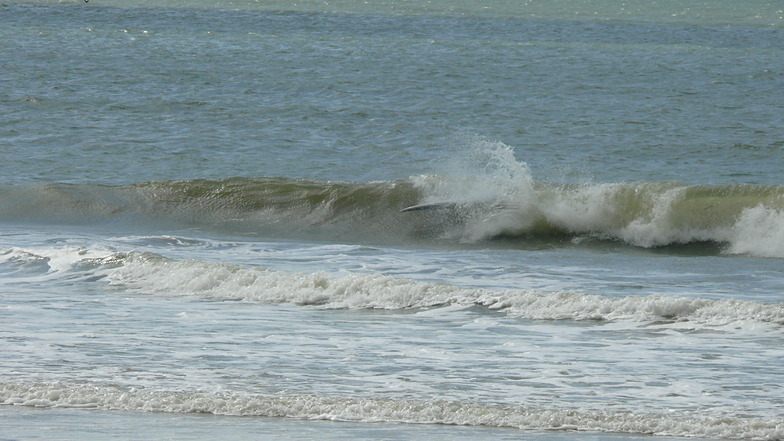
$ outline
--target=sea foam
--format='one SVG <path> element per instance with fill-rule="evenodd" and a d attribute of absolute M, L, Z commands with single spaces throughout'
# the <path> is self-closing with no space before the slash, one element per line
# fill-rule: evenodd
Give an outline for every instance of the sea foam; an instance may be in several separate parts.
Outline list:
<path fill-rule="evenodd" d="M 288 272 L 252 266 L 196 260 L 178 260 L 151 253 L 133 252 L 128 253 L 108 252 L 102 249 L 61 248 L 49 250 L 33 250 L 13 249 L 2 252 L 0 262 L 51 262 L 48 277 L 64 272 L 63 277 L 81 277 L 93 280 L 106 280 L 111 285 L 131 293 L 159 296 L 189 296 L 217 300 L 236 300 L 338 309 L 384 309 L 388 310 L 435 307 L 447 305 L 480 306 L 522 318 L 534 320 L 620 321 L 649 322 L 665 320 L 720 325 L 743 321 L 781 325 L 784 321 L 784 305 L 729 299 L 721 300 L 657 295 L 612 297 L 568 291 L 554 291 L 523 289 L 496 289 L 469 287 L 399 278 L 377 273 Z"/>
<path fill-rule="evenodd" d="M 174 413 L 206 413 L 214 415 L 276 417 L 373 423 L 384 422 L 501 427 L 525 429 L 569 430 L 736 439 L 782 439 L 784 435 L 784 421 L 776 419 L 733 417 L 713 417 L 684 413 L 661 413 L 639 414 L 621 410 L 550 409 L 524 405 L 492 405 L 454 401 L 434 400 L 424 401 L 369 398 L 354 398 L 302 395 L 284 395 L 266 396 L 226 391 L 209 392 L 193 391 L 174 391 L 144 388 L 125 388 L 95 384 L 79 385 L 57 382 L 28 383 L 2 381 L 0 385 L 0 404 L 38 407 L 55 407 Z"/>
<path fill-rule="evenodd" d="M 47 250 L 9 249 L 0 254 L 0 263 L 45 262 L 49 267 L 47 273 L 37 276 L 51 278 L 60 273 L 62 277 L 79 277 L 94 280 L 107 280 L 111 286 L 142 295 L 169 296 L 189 296 L 218 300 L 237 300 L 338 309 L 384 309 L 388 310 L 435 307 L 449 305 L 480 306 L 530 320 L 624 321 L 645 322 L 665 320 L 720 325 L 741 321 L 784 325 L 784 305 L 732 299 L 713 299 L 657 295 L 609 297 L 572 291 L 551 291 L 531 289 L 496 289 L 469 287 L 399 278 L 379 273 L 290 272 L 251 266 L 195 260 L 175 260 L 154 253 L 134 252 L 109 252 L 101 248 L 92 249 L 67 247 Z"/>

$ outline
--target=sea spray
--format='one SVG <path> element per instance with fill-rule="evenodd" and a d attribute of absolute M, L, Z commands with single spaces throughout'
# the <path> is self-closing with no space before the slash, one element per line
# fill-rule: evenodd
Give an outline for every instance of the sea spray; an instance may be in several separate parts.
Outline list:
<path fill-rule="evenodd" d="M 440 237 L 446 237 L 470 243 L 502 235 L 516 235 L 530 231 L 539 216 L 538 195 L 534 188 L 534 179 L 526 163 L 517 159 L 513 148 L 501 142 L 487 140 L 480 137 L 469 137 L 462 149 L 440 166 L 438 174 L 413 177 L 414 186 L 422 192 L 424 202 L 456 201 L 463 203 L 462 212 L 457 214 L 462 218 L 461 224 L 442 233 Z"/>
<path fill-rule="evenodd" d="M 734 254 L 744 254 L 771 257 L 784 258 L 784 209 L 769 208 L 763 204 L 744 209 L 731 229 L 727 238 L 729 244 L 728 252 Z"/>
<path fill-rule="evenodd" d="M 512 147 L 500 142 L 473 138 L 464 151 L 445 162 L 442 173 L 413 178 L 414 186 L 422 192 L 424 202 L 457 202 L 462 210 L 446 214 L 462 222 L 450 224 L 439 237 L 470 243 L 496 238 L 567 235 L 577 239 L 586 237 L 604 240 L 619 240 L 634 246 L 647 248 L 703 242 L 722 244 L 727 254 L 745 254 L 762 257 L 784 257 L 784 186 L 727 185 L 723 186 L 694 185 L 675 182 L 648 182 L 557 184 L 535 181 L 527 164 L 517 159 Z"/>

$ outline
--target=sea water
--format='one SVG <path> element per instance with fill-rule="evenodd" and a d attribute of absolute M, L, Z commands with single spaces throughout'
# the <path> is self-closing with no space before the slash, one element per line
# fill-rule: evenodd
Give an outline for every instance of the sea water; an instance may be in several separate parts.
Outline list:
<path fill-rule="evenodd" d="M 527 439 L 548 441 L 586 439 L 784 439 L 784 5 L 776 1 L 334 1 L 116 0 L 6 1 L 0 7 L 0 404 L 1 439 Z M 421 203 L 427 209 L 400 211 Z"/>

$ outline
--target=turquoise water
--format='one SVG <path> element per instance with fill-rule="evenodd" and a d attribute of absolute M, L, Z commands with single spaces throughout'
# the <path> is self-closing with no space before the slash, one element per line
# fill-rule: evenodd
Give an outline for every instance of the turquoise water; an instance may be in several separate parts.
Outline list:
<path fill-rule="evenodd" d="M 784 7 L 776 1 L 539 2 L 375 1 L 74 1 L 7 1 L 0 6 L 0 356 L 0 406 L 8 439 L 47 439 L 55 429 L 65 439 L 212 438 L 317 439 L 643 439 L 784 439 L 784 334 L 784 182 Z"/>

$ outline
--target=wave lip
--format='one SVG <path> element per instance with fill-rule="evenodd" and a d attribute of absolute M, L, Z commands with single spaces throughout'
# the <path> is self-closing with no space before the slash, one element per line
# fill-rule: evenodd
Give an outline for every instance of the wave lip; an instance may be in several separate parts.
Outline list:
<path fill-rule="evenodd" d="M 367 398 L 351 398 L 298 395 L 263 396 L 228 392 L 175 392 L 142 388 L 126 388 L 98 385 L 74 385 L 57 382 L 44 383 L 0 382 L 0 404 L 38 407 L 63 407 L 145 412 L 182 413 L 207 413 L 216 415 L 274 417 L 373 423 L 382 422 L 502 427 L 522 429 L 569 430 L 733 439 L 784 439 L 784 420 L 776 419 L 732 417 L 709 417 L 685 414 L 637 414 L 620 410 L 549 409 L 530 406 L 509 406 L 435 400 L 422 401 Z"/>
<path fill-rule="evenodd" d="M 502 189 L 483 195 L 474 202 L 461 200 L 460 195 L 443 191 L 452 186 L 441 177 L 430 177 L 417 183 L 427 197 L 427 204 L 417 206 L 410 213 L 434 213 L 449 217 L 462 216 L 460 231 L 453 231 L 452 236 L 460 240 L 472 241 L 499 238 L 518 240 L 528 238 L 571 238 L 572 242 L 581 242 L 585 239 L 622 242 L 636 247 L 653 248 L 699 243 L 721 244 L 723 253 L 779 258 L 784 258 L 784 186 L 763 186 L 741 185 L 715 186 L 692 185 L 670 182 L 639 182 L 633 183 L 560 185 L 524 182 L 512 185 L 517 191 Z M 519 191 L 518 185 L 531 188 L 526 191 Z M 487 189 L 487 184 L 480 180 L 479 186 Z"/>

